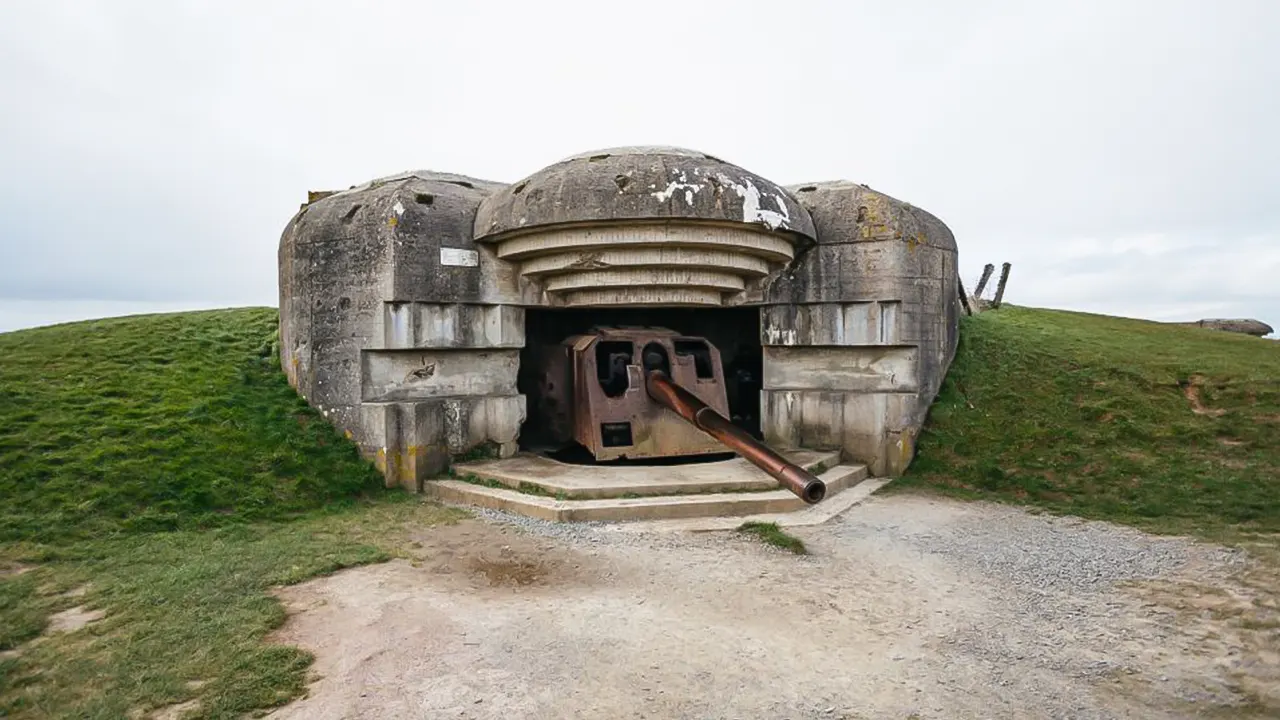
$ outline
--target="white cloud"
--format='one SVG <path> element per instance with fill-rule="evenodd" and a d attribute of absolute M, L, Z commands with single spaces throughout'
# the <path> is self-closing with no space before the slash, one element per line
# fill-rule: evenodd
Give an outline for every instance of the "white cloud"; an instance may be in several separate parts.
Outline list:
<path fill-rule="evenodd" d="M 1274 247 L 1280 235 L 1280 133 L 1280 47 L 1273 41 L 1280 5 L 1269 0 L 1030 3 L 1017 0 L 777 3 L 657 0 L 639 5 L 591 2 L 380 2 L 204 0 L 45 0 L 0 3 L 0 159 L 0 298 L 274 305 L 278 233 L 310 189 L 341 188 L 404 169 L 425 167 L 511 181 L 582 149 L 625 144 L 676 144 L 701 148 L 784 183 L 843 177 L 868 184 L 938 214 L 957 234 L 966 281 L 973 282 L 983 262 L 1015 262 L 1011 301 L 1120 313 L 1194 315 L 1206 307 L 1280 323 Z"/>

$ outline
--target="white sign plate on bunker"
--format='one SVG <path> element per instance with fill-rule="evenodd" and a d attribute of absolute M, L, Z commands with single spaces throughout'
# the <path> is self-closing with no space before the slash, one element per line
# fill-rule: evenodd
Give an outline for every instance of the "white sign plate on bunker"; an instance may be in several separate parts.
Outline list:
<path fill-rule="evenodd" d="M 440 250 L 440 265 L 445 266 L 478 267 L 478 252 L 474 250 L 441 247 Z"/>

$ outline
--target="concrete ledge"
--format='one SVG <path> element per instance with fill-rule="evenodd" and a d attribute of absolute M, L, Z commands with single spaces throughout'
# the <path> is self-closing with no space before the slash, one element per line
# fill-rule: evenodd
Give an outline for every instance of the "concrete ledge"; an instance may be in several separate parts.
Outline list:
<path fill-rule="evenodd" d="M 596 499 L 641 496 L 697 494 L 724 492 L 763 491 L 780 488 L 776 481 L 742 458 L 706 463 L 664 466 L 607 466 L 566 464 L 538 455 L 521 455 L 509 459 L 462 463 L 455 466 L 457 475 L 471 475 L 482 480 L 497 482 L 512 488 L 532 486 L 547 494 L 568 499 Z M 802 450 L 784 453 L 789 460 L 811 471 L 821 472 L 840 463 L 840 453 Z"/>
<path fill-rule="evenodd" d="M 647 497 L 562 500 L 454 480 L 428 481 L 423 491 L 440 501 L 495 509 L 550 521 L 598 521 L 611 522 L 668 519 L 720 517 L 738 517 L 762 514 L 787 513 L 828 505 L 841 492 L 862 482 L 867 476 L 866 467 L 859 465 L 841 465 L 824 472 L 818 476 L 828 485 L 828 498 L 817 506 L 809 506 L 787 490 L 744 493 L 717 493 L 651 496 Z"/>
<path fill-rule="evenodd" d="M 795 512 L 783 513 L 769 513 L 737 517 L 713 517 L 655 520 L 621 523 L 605 527 L 610 530 L 625 532 L 700 532 L 733 531 L 745 522 L 775 523 L 781 527 L 804 527 L 820 525 L 868 499 L 877 491 L 892 482 L 892 478 L 872 478 L 864 481 L 832 498 Z"/>

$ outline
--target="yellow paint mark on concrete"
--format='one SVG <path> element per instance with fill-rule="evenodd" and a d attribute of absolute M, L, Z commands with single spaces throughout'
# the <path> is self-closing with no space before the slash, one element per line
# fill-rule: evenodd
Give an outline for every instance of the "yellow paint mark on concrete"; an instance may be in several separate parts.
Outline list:
<path fill-rule="evenodd" d="M 898 472 L 905 472 L 913 456 L 914 438 L 914 433 L 910 430 L 905 430 L 901 435 L 898 443 L 900 454 L 898 465 Z"/>
<path fill-rule="evenodd" d="M 404 476 L 406 471 L 405 466 L 405 460 L 402 454 L 397 452 L 391 459 L 392 465 L 392 476 L 395 480 L 396 485 L 404 483 Z"/>
<path fill-rule="evenodd" d="M 419 454 L 419 446 L 415 445 L 409 445 L 403 453 L 397 453 L 395 457 L 396 479 L 403 486 L 408 487 L 416 481 L 416 461 Z"/>

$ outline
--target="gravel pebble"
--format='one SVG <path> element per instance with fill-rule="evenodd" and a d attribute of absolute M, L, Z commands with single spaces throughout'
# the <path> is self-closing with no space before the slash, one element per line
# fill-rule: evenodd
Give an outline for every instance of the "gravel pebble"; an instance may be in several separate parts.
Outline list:
<path fill-rule="evenodd" d="M 786 558 L 782 566 L 749 561 L 739 572 L 767 582 L 801 583 L 826 582 L 834 589 L 858 583 L 859 558 L 877 557 L 876 565 L 899 568 L 893 579 L 870 578 L 878 583 L 895 582 L 901 592 L 931 597 L 929 616 L 906 619 L 890 631 L 909 638 L 918 631 L 929 639 L 926 646 L 908 646 L 881 656 L 901 671 L 912 692 L 953 692 L 972 692 L 985 685 L 1044 708 L 1044 717 L 1097 718 L 1114 717 L 1096 698 L 1080 694 L 1080 688 L 1123 681 L 1156 688 L 1162 701 L 1227 706 L 1241 699 L 1230 680 L 1204 671 L 1195 640 L 1184 631 L 1172 609 L 1137 600 L 1122 587 L 1136 581 L 1181 577 L 1205 584 L 1223 582 L 1250 562 L 1245 553 L 1184 538 L 1154 536 L 1123 526 L 1030 512 L 1012 506 L 912 497 L 873 498 L 823 525 L 788 530 L 803 539 L 813 554 Z M 712 574 L 736 563 L 726 546 L 755 546 L 750 552 L 783 553 L 735 533 L 615 532 L 611 523 L 553 523 L 493 510 L 473 510 L 477 516 L 594 553 L 654 550 L 654 557 L 678 556 Z M 812 708 L 788 707 L 792 717 L 829 717 L 842 698 L 833 697 Z M 1185 656 L 1176 663 L 1167 658 L 1153 667 L 1149 651 L 1155 644 Z M 939 679 L 920 674 L 919 667 L 942 668 Z M 867 608 L 851 607 L 850 622 L 867 615 Z M 974 577 L 988 588 L 979 598 L 973 595 Z"/>
<path fill-rule="evenodd" d="M 887 517 L 870 506 L 867 512 L 847 513 L 829 525 L 835 536 L 852 539 L 874 537 L 886 542 L 911 544 L 921 552 L 964 565 L 1018 589 L 1030 592 L 1096 593 L 1109 590 L 1119 582 L 1163 577 L 1186 567 L 1191 562 L 1204 563 L 1224 579 L 1248 561 L 1243 552 L 1181 538 L 1154 536 L 1120 525 L 1032 513 L 1017 508 L 983 503 L 970 506 L 975 511 L 941 525 L 928 517 Z"/>
<path fill-rule="evenodd" d="M 616 523 L 594 521 L 590 522 L 553 522 L 486 508 L 467 508 L 476 516 L 494 522 L 515 526 L 534 535 L 566 541 L 575 545 L 616 547 L 627 546 L 678 548 L 700 545 L 707 546 L 724 543 L 725 533 L 622 532 L 610 532 L 608 528 L 615 527 Z"/>

